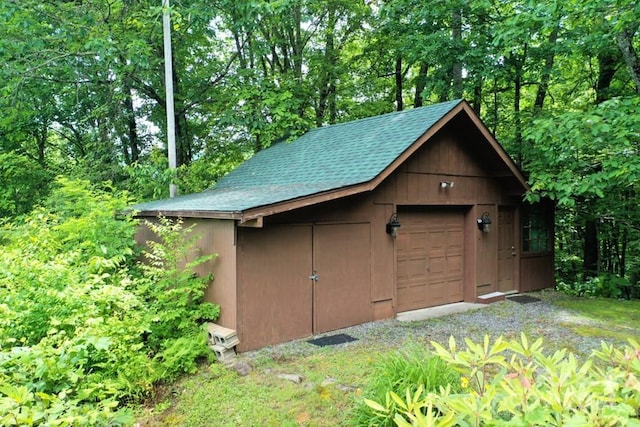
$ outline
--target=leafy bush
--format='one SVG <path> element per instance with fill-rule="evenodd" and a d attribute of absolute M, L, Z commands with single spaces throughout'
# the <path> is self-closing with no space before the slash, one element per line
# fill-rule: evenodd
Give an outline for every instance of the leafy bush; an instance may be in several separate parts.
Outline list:
<path fill-rule="evenodd" d="M 156 354 L 156 358 L 163 361 L 163 379 L 173 379 L 178 373 L 194 371 L 196 367 L 194 362 L 197 358 L 209 355 L 206 339 L 199 326 L 205 321 L 218 319 L 220 306 L 204 301 L 205 291 L 212 277 L 199 277 L 193 273 L 195 267 L 214 258 L 213 254 L 196 257 L 193 250 L 199 236 L 193 233 L 193 226 L 184 229 L 182 220 L 173 221 L 160 216 L 159 223 L 145 222 L 159 240 L 147 242 L 148 250 L 143 254 L 148 261 L 140 266 L 145 275 L 137 281 L 137 292 L 145 302 L 148 329 L 145 335 L 146 347 Z M 174 353 L 179 353 L 180 357 L 176 358 Z"/>
<path fill-rule="evenodd" d="M 0 188 L 0 218 L 7 217 L 13 217 L 27 213 L 48 193 L 48 185 L 52 178 L 46 170 L 39 164 L 35 161 L 23 155 L 18 154 L 14 152 L 0 153 L 0 182 L 3 184 Z"/>
<path fill-rule="evenodd" d="M 200 258 L 186 262 L 191 253 L 189 246 L 197 236 L 185 236 L 180 223 L 163 222 L 157 226 L 158 242 L 152 245 L 149 255 L 154 262 L 143 267 L 137 264 L 134 234 L 137 224 L 130 218 L 115 220 L 114 213 L 130 203 L 126 195 L 93 190 L 87 182 L 60 179 L 46 203 L 12 225 L 6 225 L 0 229 L 3 243 L 0 260 L 0 425 L 118 425 L 131 421 L 130 414 L 122 408 L 125 402 L 148 395 L 156 383 L 171 380 L 181 373 L 194 371 L 197 358 L 209 355 L 204 332 L 200 328 L 200 320 L 215 320 L 220 310 L 217 306 L 203 302 L 203 291 L 209 281 L 195 277 L 190 269 L 207 258 Z"/>
<path fill-rule="evenodd" d="M 579 363 L 575 357 L 564 349 L 549 355 L 544 354 L 541 338 L 531 344 L 523 333 L 520 340 L 506 342 L 499 338 L 491 345 L 487 336 L 481 344 L 466 339 L 467 350 L 457 350 L 454 338 L 450 339 L 448 348 L 432 341 L 436 354 L 460 372 L 469 388 L 458 394 L 448 387 L 441 388 L 438 393 L 425 393 L 420 389 L 401 398 L 397 393 L 389 392 L 389 398 L 383 403 L 368 401 L 370 407 L 383 417 L 395 410 L 394 422 L 400 426 L 480 426 L 583 425 L 603 426 L 616 425 L 640 425 L 638 414 L 640 407 L 640 346 L 635 340 L 629 340 L 630 345 L 620 349 L 605 343 L 583 363 Z"/>
<path fill-rule="evenodd" d="M 436 391 L 441 387 L 450 386 L 454 391 L 460 388 L 460 375 L 439 357 L 430 352 L 425 346 L 418 343 L 410 345 L 407 349 L 384 356 L 375 366 L 370 382 L 365 389 L 364 396 L 370 400 L 384 401 L 388 391 L 400 394 L 409 393 L 413 395 L 420 389 L 427 392 Z M 388 403 L 389 412 L 383 414 L 364 404 L 356 408 L 353 419 L 353 424 L 363 426 L 391 426 L 397 410 L 396 402 L 392 401 Z"/>
<path fill-rule="evenodd" d="M 585 281 L 573 282 L 571 283 L 559 282 L 555 288 L 560 291 L 569 295 L 591 297 L 618 298 L 625 297 L 630 299 L 632 288 L 631 282 L 627 279 L 613 274 L 602 274 L 598 276 L 589 278 Z"/>

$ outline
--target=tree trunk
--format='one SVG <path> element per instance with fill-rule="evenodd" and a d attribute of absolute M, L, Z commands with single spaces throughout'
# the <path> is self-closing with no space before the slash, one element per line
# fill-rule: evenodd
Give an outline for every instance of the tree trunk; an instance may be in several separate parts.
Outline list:
<path fill-rule="evenodd" d="M 176 150 L 176 166 L 179 167 L 182 165 L 190 165 L 192 158 L 192 145 L 188 131 L 187 113 L 184 108 L 180 90 L 181 86 L 179 76 L 179 70 L 177 66 L 175 56 L 173 56 L 173 82 L 175 106 L 174 111 Z"/>
<path fill-rule="evenodd" d="M 46 144 L 48 139 L 48 131 L 49 133 L 48 121 L 46 121 L 41 125 L 40 129 L 36 129 L 35 136 L 37 144 L 37 160 L 40 165 L 44 167 L 46 162 L 45 153 Z"/>
<path fill-rule="evenodd" d="M 123 149 L 127 163 L 130 164 L 137 162 L 139 159 L 139 155 L 140 151 L 135 112 L 133 104 L 132 83 L 129 76 L 125 76 L 124 83 L 124 96 L 125 96 L 123 104 L 124 110 L 124 116 L 127 127 L 126 145 L 123 143 Z"/>
<path fill-rule="evenodd" d="M 462 64 L 459 58 L 459 52 L 461 43 L 462 25 L 462 15 L 460 10 L 457 9 L 452 12 L 452 27 L 453 57 L 452 71 L 453 93 L 453 99 L 459 99 L 463 97 L 463 87 Z"/>
<path fill-rule="evenodd" d="M 619 275 L 624 278 L 626 273 L 626 254 L 628 243 L 628 231 L 626 227 L 622 230 L 622 236 L 621 240 L 619 256 Z"/>
<path fill-rule="evenodd" d="M 553 29 L 550 34 L 548 40 L 549 49 L 546 56 L 544 68 L 541 77 L 540 83 L 538 86 L 536 97 L 534 105 L 534 110 L 538 111 L 542 110 L 545 98 L 547 94 L 555 57 L 555 48 L 559 30 L 559 22 Z"/>
<path fill-rule="evenodd" d="M 610 85 L 617 69 L 618 63 L 620 59 L 619 55 L 614 51 L 603 51 L 598 54 L 599 75 L 596 84 L 596 105 L 610 98 L 609 91 Z"/>
<path fill-rule="evenodd" d="M 478 116 L 481 114 L 482 98 L 482 94 L 483 82 L 481 77 L 476 77 L 474 87 L 474 92 L 472 104 L 472 107 Z"/>
<path fill-rule="evenodd" d="M 498 123 L 499 110 L 498 101 L 497 79 L 498 78 L 494 76 L 493 91 L 493 106 L 492 111 L 493 121 L 492 126 L 493 124 L 492 133 L 494 135 L 496 135 Z"/>
<path fill-rule="evenodd" d="M 397 57 L 395 65 L 395 91 L 396 111 L 403 111 L 403 97 L 402 99 L 403 86 L 402 60 L 401 57 Z"/>
<path fill-rule="evenodd" d="M 521 65 L 517 59 L 515 59 L 516 65 L 514 84 L 514 142 L 518 149 L 517 158 L 518 166 L 522 168 L 523 158 L 522 126 L 520 113 L 521 89 L 522 84 L 521 75 Z"/>
<path fill-rule="evenodd" d="M 329 110 L 329 120 L 330 124 L 335 123 L 337 114 L 335 102 L 336 80 L 337 52 L 336 54 L 334 34 L 337 21 L 337 15 L 335 11 L 335 7 L 330 5 L 327 27 L 325 34 L 325 44 L 324 61 L 321 66 L 319 82 L 318 81 L 319 93 L 318 106 L 316 110 L 316 126 L 321 126 L 324 120 L 327 107 Z"/>
<path fill-rule="evenodd" d="M 414 108 L 422 107 L 424 102 L 422 94 L 426 86 L 427 80 L 427 76 L 429 65 L 427 62 L 422 62 L 420 66 L 419 73 L 415 81 L 415 85 Z"/>
<path fill-rule="evenodd" d="M 596 221 L 595 219 L 587 219 L 585 226 L 584 248 L 583 265 L 584 279 L 597 276 L 598 272 L 599 247 L 598 242 L 598 233 Z"/>
<path fill-rule="evenodd" d="M 635 84 L 637 93 L 640 94 L 640 61 L 633 45 L 633 38 L 636 31 L 637 31 L 638 26 L 637 24 L 632 27 L 626 29 L 617 35 L 618 46 L 633 80 Z"/>

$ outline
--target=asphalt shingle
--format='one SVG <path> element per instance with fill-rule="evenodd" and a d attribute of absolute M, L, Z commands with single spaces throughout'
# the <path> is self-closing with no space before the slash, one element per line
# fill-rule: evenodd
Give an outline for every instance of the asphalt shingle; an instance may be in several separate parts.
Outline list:
<path fill-rule="evenodd" d="M 447 102 L 310 130 L 292 143 L 280 142 L 258 153 L 220 180 L 214 188 L 200 193 L 145 203 L 133 206 L 135 210 L 168 212 L 191 211 L 238 212 L 371 181 L 383 171 L 421 136 L 451 110 L 459 104 L 461 100 Z"/>

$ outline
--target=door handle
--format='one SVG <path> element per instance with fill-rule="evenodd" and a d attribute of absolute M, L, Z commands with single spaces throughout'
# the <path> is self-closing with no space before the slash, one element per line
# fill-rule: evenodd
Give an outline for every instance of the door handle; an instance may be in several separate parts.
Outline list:
<path fill-rule="evenodd" d="M 319 277 L 317 273 L 315 271 L 313 274 L 309 276 L 309 279 L 317 282 L 319 279 Z"/>

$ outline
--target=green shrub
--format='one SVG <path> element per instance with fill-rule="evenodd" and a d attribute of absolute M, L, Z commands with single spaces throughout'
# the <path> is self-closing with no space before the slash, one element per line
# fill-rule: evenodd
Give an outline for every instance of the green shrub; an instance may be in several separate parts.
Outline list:
<path fill-rule="evenodd" d="M 638 414 L 640 407 L 640 346 L 635 340 L 629 340 L 630 345 L 620 349 L 604 343 L 583 363 L 579 363 L 575 357 L 564 349 L 547 356 L 543 351 L 541 338 L 531 344 L 523 333 L 520 340 L 506 342 L 499 338 L 491 345 L 487 336 L 481 344 L 466 340 L 467 350 L 458 350 L 452 337 L 447 348 L 432 341 L 436 354 L 461 373 L 464 382 L 468 381 L 468 388 L 459 393 L 444 387 L 437 393 L 399 395 L 390 391 L 385 401 L 367 401 L 368 405 L 383 417 L 395 412 L 394 421 L 398 426 L 524 426 L 595 426 L 640 425 Z"/>
<path fill-rule="evenodd" d="M 572 283 L 559 282 L 556 287 L 558 291 L 574 296 L 614 298 L 619 298 L 624 297 L 629 298 L 631 294 L 631 282 L 627 279 L 614 274 L 604 273 L 596 277 L 589 278 L 585 281 L 571 282 Z"/>
<path fill-rule="evenodd" d="M 137 266 L 134 236 L 136 224 L 131 218 L 115 220 L 114 212 L 130 203 L 126 196 L 94 190 L 85 182 L 60 179 L 46 204 L 10 225 L 6 224 L 0 230 L 2 245 L 0 252 L 0 425 L 119 425 L 133 421 L 124 404 L 149 394 L 157 383 L 169 381 L 186 372 L 194 372 L 198 358 L 211 355 L 206 344 L 206 336 L 200 325 L 203 320 L 216 320 L 220 307 L 202 301 L 209 278 L 196 278 L 192 269 L 209 257 L 192 258 L 192 246 L 197 237 L 188 229 L 183 231 L 181 223 L 163 220 L 155 230 L 160 239 L 149 250 L 150 264 Z"/>
<path fill-rule="evenodd" d="M 52 178 L 48 172 L 40 164 L 26 156 L 13 152 L 0 152 L 0 182 L 3 184 L 0 187 L 0 219 L 4 217 L 13 217 L 30 212 L 34 205 L 40 202 L 46 195 L 49 190 L 49 184 Z"/>
<path fill-rule="evenodd" d="M 386 355 L 375 365 L 371 378 L 363 393 L 366 398 L 371 400 L 384 401 L 387 392 L 392 391 L 398 394 L 403 394 L 407 392 L 413 395 L 420 389 L 425 392 L 437 391 L 441 387 L 449 386 L 456 391 L 460 388 L 460 375 L 439 357 L 430 352 L 424 345 L 415 343 L 408 346 L 405 350 Z M 388 413 L 382 414 L 363 404 L 356 408 L 353 417 L 353 424 L 361 426 L 392 426 L 396 410 L 395 402 L 390 402 Z"/>

